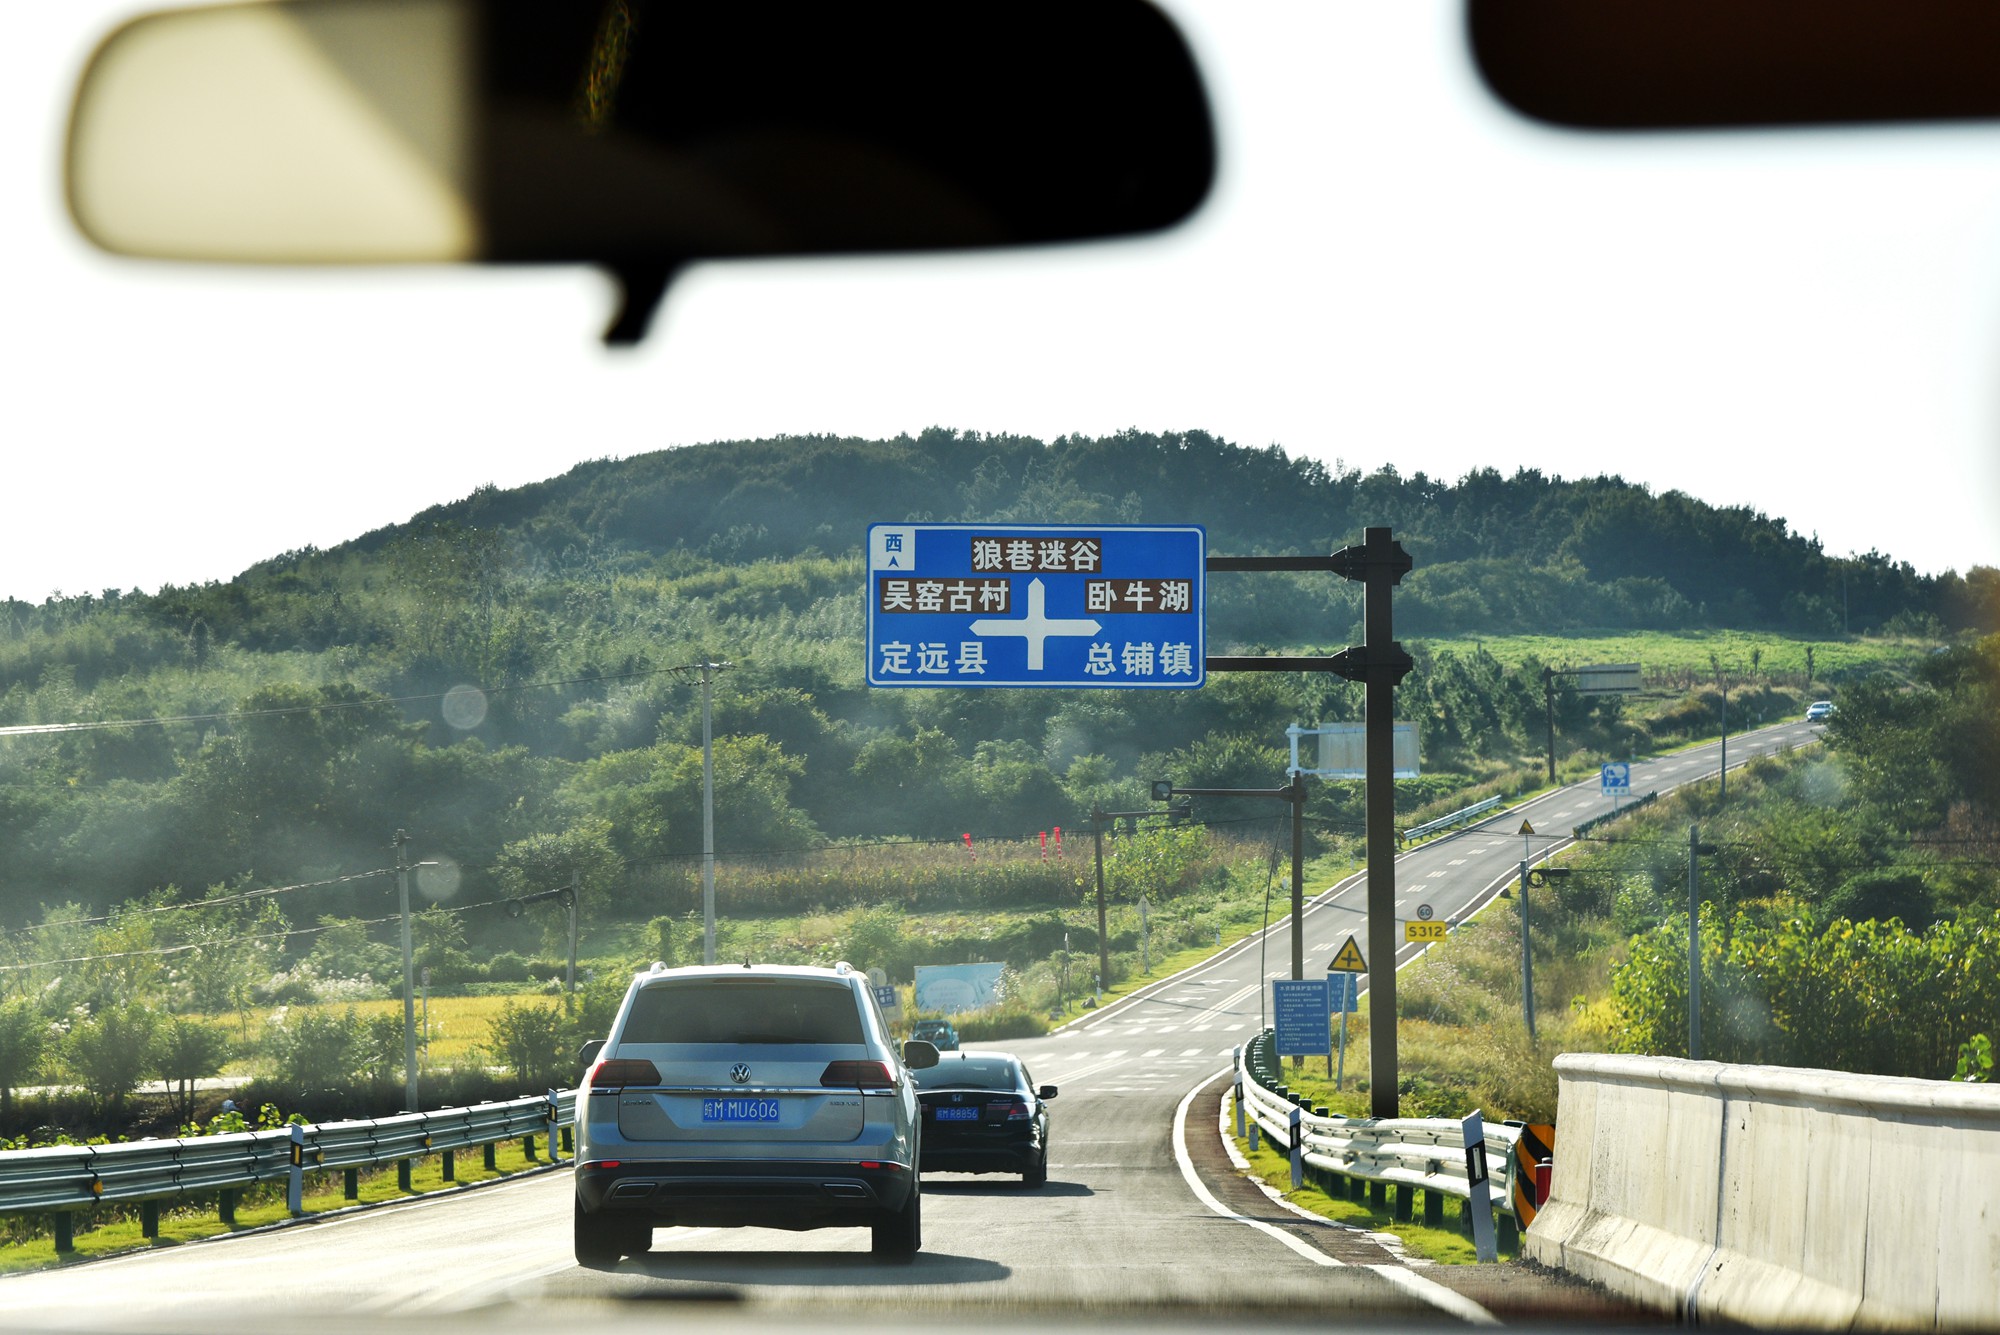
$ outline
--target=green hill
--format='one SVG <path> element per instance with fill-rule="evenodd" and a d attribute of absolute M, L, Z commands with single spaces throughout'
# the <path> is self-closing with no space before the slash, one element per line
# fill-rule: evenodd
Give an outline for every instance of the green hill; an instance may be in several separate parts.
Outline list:
<path fill-rule="evenodd" d="M 1035 440 L 935 430 L 884 442 L 816 437 L 706 445 L 587 465 L 512 492 L 489 488 L 329 551 L 288 552 L 223 583 L 0 605 L 0 724 L 118 722 L 118 727 L 0 740 L 0 923 L 67 901 L 98 911 L 159 888 L 314 882 L 383 866 L 394 829 L 463 869 L 463 898 L 588 864 L 634 906 L 699 845 L 698 689 L 683 666 L 712 658 L 733 664 L 715 683 L 719 848 L 740 855 L 782 855 L 839 838 L 1017 836 L 1144 802 L 1148 778 L 1267 787 L 1281 776 L 1285 725 L 1358 717 L 1358 689 L 1333 679 L 1259 674 L 1216 678 L 1202 692 L 870 692 L 862 682 L 859 540 L 870 521 L 1200 522 L 1217 554 L 1331 551 L 1387 523 L 1418 563 L 1396 598 L 1403 638 L 1457 637 L 1424 650 L 1400 704 L 1424 728 L 1428 777 L 1406 786 L 1411 810 L 1528 765 L 1542 746 L 1541 656 L 1490 653 L 1482 636 L 1716 631 L 1832 642 L 1848 628 L 1943 638 L 2000 620 L 2000 571 L 1923 575 L 1880 554 L 1833 558 L 1778 519 L 1618 481 L 1479 472 L 1453 483 L 1327 466 L 1194 433 Z M 1359 638 L 1359 588 L 1319 575 L 1218 577 L 1211 592 L 1211 648 L 1336 648 Z M 1698 697 L 1652 721 L 1564 693 L 1556 701 L 1562 748 L 1583 759 L 1671 740 L 1706 726 Z M 1770 665 L 1742 661 L 1736 707 L 1760 690 L 1774 712 L 1838 673 L 1773 669 L 1801 655 L 1773 651 Z M 1331 837 L 1355 825 L 1354 796 L 1326 786 L 1313 813 Z M 315 900 L 335 911 L 368 911 L 380 884 Z M 1686 694 L 1693 672 L 1654 683 Z"/>

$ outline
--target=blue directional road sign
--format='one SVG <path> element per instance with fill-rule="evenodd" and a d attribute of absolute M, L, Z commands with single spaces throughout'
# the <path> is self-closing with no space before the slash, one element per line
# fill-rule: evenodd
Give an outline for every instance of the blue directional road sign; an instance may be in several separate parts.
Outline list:
<path fill-rule="evenodd" d="M 1625 762 L 1604 763 L 1601 768 L 1601 791 L 1603 796 L 1619 796 L 1630 795 L 1630 764 Z"/>
<path fill-rule="evenodd" d="M 878 523 L 867 530 L 867 644 L 869 684 L 880 687 L 1196 688 L 1205 681 L 1205 531 L 1198 526 L 1080 526 Z"/>
<path fill-rule="evenodd" d="M 1326 979 L 1272 980 L 1274 1043 L 1278 1055 L 1330 1055 L 1332 1047 L 1328 1018 L 1331 1013 L 1328 1006 L 1329 988 Z"/>

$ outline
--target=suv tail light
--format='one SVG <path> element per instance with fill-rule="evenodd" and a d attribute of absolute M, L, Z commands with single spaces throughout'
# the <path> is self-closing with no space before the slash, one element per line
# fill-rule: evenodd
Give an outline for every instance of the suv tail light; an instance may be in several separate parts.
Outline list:
<path fill-rule="evenodd" d="M 592 1089 L 612 1089 L 635 1085 L 659 1085 L 661 1077 L 656 1067 L 651 1061 L 642 1059 L 603 1059 L 589 1072 L 588 1081 Z"/>
<path fill-rule="evenodd" d="M 864 1089 L 889 1089 L 894 1087 L 894 1081 L 886 1063 L 877 1061 L 841 1060 L 830 1063 L 825 1069 L 820 1080 L 821 1087 L 852 1087 Z"/>

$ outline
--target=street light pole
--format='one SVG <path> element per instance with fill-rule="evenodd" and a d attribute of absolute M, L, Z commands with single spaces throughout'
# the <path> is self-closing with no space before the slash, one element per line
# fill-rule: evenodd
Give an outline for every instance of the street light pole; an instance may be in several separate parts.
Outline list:
<path fill-rule="evenodd" d="M 1093 806 L 1092 817 L 1095 851 L 1097 929 L 1098 933 L 1098 985 L 1100 989 L 1108 983 L 1108 949 L 1103 857 L 1103 826 L 1109 814 Z"/>
<path fill-rule="evenodd" d="M 1721 692 L 1721 724 L 1719 804 L 1726 802 L 1727 790 L 1727 682 L 1718 668 L 1718 681 Z"/>

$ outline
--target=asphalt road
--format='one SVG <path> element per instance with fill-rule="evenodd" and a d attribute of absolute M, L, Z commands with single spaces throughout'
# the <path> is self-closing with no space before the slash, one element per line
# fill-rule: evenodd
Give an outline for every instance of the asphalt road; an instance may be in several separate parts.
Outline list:
<path fill-rule="evenodd" d="M 1439 1323 L 1636 1319 L 1636 1315 L 1521 1267 L 1440 1267 L 1409 1264 L 1366 1234 L 1296 1219 L 1230 1171 L 1217 1133 L 1218 1099 L 1231 1051 L 1261 1027 L 1266 978 L 1290 975 L 1289 922 L 1275 920 L 1267 943 L 1253 940 L 1050 1036 L 1011 1044 L 1039 1083 L 1056 1083 L 1049 1184 L 1031 1192 L 1015 1178 L 936 1175 L 925 1178 L 924 1252 L 908 1266 L 874 1261 L 864 1231 L 658 1230 L 652 1253 L 605 1272 L 578 1269 L 570 1256 L 570 1179 L 559 1171 L 361 1212 L 50 1272 L 0 1279 L 0 1326 L 21 1329 L 220 1332 L 310 1326 L 319 1331 L 423 1322 L 426 1330 L 695 1320 L 718 1329 L 930 1327 L 970 1315 L 992 1330 L 1132 1324 L 1294 1326 L 1303 1312 L 1317 1321 L 1388 1320 Z M 1457 922 L 1497 893 L 1522 859 L 1524 818 L 1540 833 L 1528 846 L 1539 856 L 1608 804 L 1593 784 L 1564 789 L 1407 853 L 1397 864 L 1399 918 L 1429 904 L 1434 919 Z M 1304 918 L 1309 976 L 1361 927 L 1365 888 L 1356 877 L 1318 894 Z M 1708 746 L 1635 766 L 1635 793 L 1714 776 L 1717 749 Z M 1730 763 L 1809 740 L 1815 730 L 1793 723 L 1730 739 Z"/>

